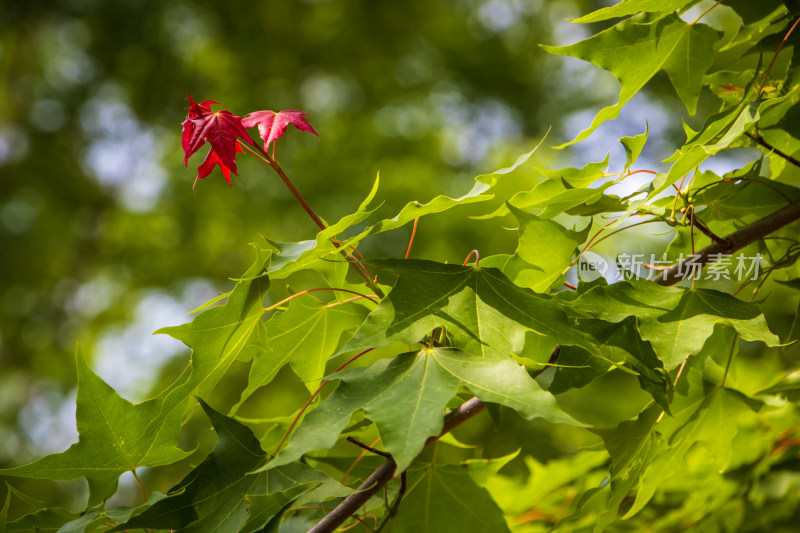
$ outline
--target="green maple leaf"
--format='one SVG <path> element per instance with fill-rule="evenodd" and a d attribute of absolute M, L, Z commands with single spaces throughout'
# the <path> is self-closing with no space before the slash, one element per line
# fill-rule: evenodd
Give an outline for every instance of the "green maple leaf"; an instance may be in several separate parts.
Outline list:
<path fill-rule="evenodd" d="M 615 5 L 603 8 L 571 21 L 579 23 L 588 23 L 602 21 L 614 18 L 632 15 L 642 12 L 666 14 L 672 13 L 691 4 L 697 3 L 698 0 L 624 0 Z"/>
<path fill-rule="evenodd" d="M 690 201 L 696 206 L 697 217 L 716 235 L 721 236 L 730 234 L 755 221 L 779 210 L 788 204 L 800 200 L 800 189 L 775 181 L 759 177 L 762 161 L 758 160 L 738 171 L 725 174 L 722 178 L 709 171 L 695 174 L 693 186 L 697 192 Z M 797 233 L 796 225 L 790 225 L 772 233 L 769 240 L 755 242 L 728 257 L 727 264 L 717 263 L 726 278 L 736 279 L 736 267 L 750 264 L 750 260 L 742 262 L 745 258 L 753 258 L 758 253 L 765 257 L 779 258 L 788 252 Z M 669 257 L 691 254 L 693 249 L 691 227 L 678 229 L 667 250 Z M 712 241 L 695 230 L 694 237 L 695 250 Z M 738 181 L 739 177 L 749 181 Z"/>
<path fill-rule="evenodd" d="M 800 188 L 759 177 L 762 167 L 761 160 L 754 162 L 738 171 L 724 174 L 725 181 L 713 172 L 707 172 L 696 175 L 692 188 L 698 191 L 692 198 L 692 203 L 698 207 L 706 205 L 707 209 L 698 212 L 698 216 L 718 235 L 725 235 L 741 228 L 743 224 L 749 224 L 774 212 L 793 202 L 800 201 Z M 743 178 L 756 181 L 737 182 L 736 178 Z M 699 188 L 714 183 L 711 187 Z"/>
<path fill-rule="evenodd" d="M 421 260 L 390 260 L 371 261 L 376 267 L 390 270 L 398 275 L 398 281 L 341 351 L 346 351 L 386 345 L 393 342 L 416 344 L 435 328 L 444 326 L 452 337 L 455 346 L 473 354 L 509 356 L 522 350 L 527 330 L 556 339 L 560 344 L 579 345 L 593 352 L 593 344 L 590 338 L 570 325 L 564 311 L 553 298 L 519 287 L 513 283 L 498 269 L 445 264 Z"/>
<path fill-rule="evenodd" d="M 547 389 L 554 394 L 560 394 L 574 388 L 582 387 L 617 367 L 617 363 L 604 357 L 597 357 L 582 349 L 569 346 L 562 346 L 559 352 L 558 365 L 553 372 L 553 379 Z"/>
<path fill-rule="evenodd" d="M 116 492 L 119 475 L 143 466 L 150 467 L 174 463 L 191 454 L 177 447 L 183 410 L 169 404 L 178 400 L 167 391 L 157 397 L 139 404 L 133 404 L 121 397 L 89 368 L 79 352 L 75 358 L 78 370 L 77 421 L 79 440 L 64 452 L 43 457 L 27 465 L 0 470 L 0 475 L 45 479 L 66 480 L 85 477 L 89 485 L 89 497 L 87 507 L 91 508 L 102 503 Z"/>
<path fill-rule="evenodd" d="M 259 254 L 254 264 L 230 294 L 226 304 L 203 311 L 191 324 L 162 330 L 194 348 L 191 364 L 173 384 L 156 398 L 134 405 L 122 398 L 90 370 L 81 356 L 77 356 L 78 376 L 77 423 L 80 440 L 64 453 L 47 456 L 27 465 L 0 471 L 7 475 L 48 479 L 71 479 L 86 477 L 90 491 L 88 506 L 93 507 L 103 502 L 116 491 L 119 475 L 140 467 L 170 464 L 184 458 L 188 453 L 177 447 L 181 422 L 187 398 L 195 391 L 205 395 L 222 376 L 246 344 L 264 312 L 263 301 L 269 282 L 263 275 L 263 257 Z"/>
<path fill-rule="evenodd" d="M 754 80 L 751 80 L 738 104 L 709 117 L 697 133 L 687 129 L 687 141 L 684 145 L 665 161 L 674 162 L 668 173 L 659 173 L 654 179 L 652 188 L 647 199 L 652 199 L 680 178 L 693 170 L 710 156 L 722 150 L 727 148 L 749 128 L 759 120 L 760 116 L 758 102 L 753 102 L 749 92 Z"/>
<path fill-rule="evenodd" d="M 444 408 L 462 385 L 484 401 L 509 406 L 527 418 L 542 417 L 557 423 L 577 423 L 559 408 L 553 396 L 544 390 L 511 358 L 482 357 L 453 349 L 426 349 L 419 352 L 403 354 L 392 360 L 382 360 L 369 367 L 338 372 L 329 378 L 341 380 L 340 386 L 306 417 L 295 432 L 288 446 L 265 469 L 272 468 L 294 461 L 307 451 L 331 448 L 356 409 L 364 409 L 367 417 L 376 423 L 386 448 L 393 456 L 400 470 L 405 469 L 424 446 L 427 438 L 442 432 Z"/>
<path fill-rule="evenodd" d="M 320 268 L 319 261 L 336 260 L 342 248 L 355 246 L 368 236 L 399 228 L 417 218 L 446 211 L 459 205 L 485 201 L 494 197 L 490 194 L 484 194 L 493 187 L 495 179 L 489 175 L 479 177 L 471 190 L 459 198 L 453 198 L 441 195 L 424 204 L 415 201 L 408 203 L 394 218 L 382 220 L 370 226 L 337 247 L 330 240 L 348 229 L 363 221 L 378 208 L 368 209 L 377 192 L 378 182 L 377 178 L 370 193 L 355 212 L 342 218 L 339 222 L 320 232 L 315 239 L 294 243 L 269 242 L 279 253 L 271 259 L 269 270 L 270 276 L 275 279 L 280 279 L 300 270 Z M 514 168 L 523 162 L 518 161 Z"/>
<path fill-rule="evenodd" d="M 622 84 L 618 103 L 604 108 L 597 114 L 590 127 L 579 134 L 569 145 L 587 138 L 602 122 L 617 117 L 623 106 L 655 75 L 662 70 L 666 72 L 681 99 L 690 113 L 694 113 L 701 90 L 703 77 L 713 62 L 713 46 L 721 35 L 705 24 L 688 24 L 674 14 L 648 22 L 641 22 L 637 19 L 627 19 L 606 30 L 575 44 L 560 47 L 544 46 L 545 50 L 553 54 L 573 56 L 593 63 L 611 72 Z"/>
<path fill-rule="evenodd" d="M 607 449 L 612 458 L 610 488 L 611 494 L 606 505 L 598 517 L 595 531 L 599 531 L 617 519 L 622 501 L 634 492 L 635 498 L 621 519 L 630 518 L 644 507 L 660 487 L 677 479 L 679 487 L 691 482 L 693 474 L 685 472 L 684 465 L 690 452 L 704 449 L 708 451 L 706 459 L 714 464 L 709 470 L 719 474 L 724 473 L 730 463 L 733 451 L 733 441 L 739 430 L 738 419 L 752 408 L 753 401 L 745 399 L 741 394 L 719 386 L 709 390 L 703 378 L 703 356 L 691 358 L 685 368 L 672 407 L 674 416 L 659 416 L 660 409 L 652 407 L 641 414 L 636 422 L 624 422 L 614 429 L 591 429 L 603 438 Z M 588 490 L 579 501 L 579 513 L 570 519 L 576 519 L 589 511 L 588 503 L 606 488 Z M 686 482 L 680 482 L 685 476 Z"/>
<path fill-rule="evenodd" d="M 30 520 L 33 515 L 28 515 L 29 522 L 25 518 L 15 521 L 17 529 L 11 529 L 7 531 L 36 531 L 52 529 L 57 529 L 57 533 L 83 533 L 87 531 L 108 530 L 107 525 L 124 522 L 134 515 L 142 512 L 167 496 L 158 492 L 150 494 L 147 501 L 136 507 L 122 507 L 101 512 L 96 510 L 83 513 L 78 517 L 60 526 L 55 525 L 59 520 L 59 514 L 50 510 L 49 514 L 53 521 L 53 528 L 47 527 L 47 522 L 43 519 L 45 515 L 40 512 L 37 521 Z"/>
<path fill-rule="evenodd" d="M 545 292 L 551 287 L 563 285 L 564 279 L 563 274 L 572 266 L 572 257 L 576 254 L 578 246 L 585 241 L 592 224 L 588 224 L 582 231 L 569 230 L 557 222 L 533 215 L 509 205 L 510 210 L 520 223 L 519 234 L 519 243 L 514 255 L 499 255 L 488 257 L 481 262 L 481 268 L 497 267 L 518 285 L 529 288 L 537 292 Z M 598 194 L 602 196 L 602 189 Z"/>
<path fill-rule="evenodd" d="M 0 510 L 0 531 L 4 531 L 5 529 L 11 498 L 11 491 L 8 487 L 5 502 L 3 506 Z M 9 487 L 9 486 L 6 482 L 6 486 Z"/>
<path fill-rule="evenodd" d="M 278 493 L 302 485 L 311 486 L 313 490 L 306 491 L 298 500 L 298 504 L 308 504 L 312 502 L 321 502 L 335 498 L 345 497 L 353 493 L 353 489 L 349 488 L 322 472 L 302 463 L 296 462 L 273 468 L 265 472 L 265 479 L 266 483 L 265 490 L 267 494 Z"/>
<path fill-rule="evenodd" d="M 263 533 L 277 531 L 273 527 L 277 526 L 284 513 L 296 502 L 299 497 L 316 487 L 317 483 L 308 483 L 290 487 L 283 491 L 256 495 L 247 495 L 249 518 L 245 525 L 240 529 L 240 533 Z"/>
<path fill-rule="evenodd" d="M 336 223 L 319 232 L 315 239 L 297 242 L 286 243 L 267 240 L 268 244 L 277 252 L 271 256 L 267 269 L 271 279 L 284 279 L 294 272 L 309 269 L 321 271 L 323 275 L 332 268 L 330 266 L 331 260 L 341 262 L 341 246 L 337 246 L 334 242 L 335 237 L 350 228 L 366 220 L 377 208 L 369 208 L 377 193 L 379 182 L 379 177 L 377 177 L 368 195 L 354 212 L 343 217 Z M 340 274 L 339 282 L 343 282 L 344 276 Z"/>
<path fill-rule="evenodd" d="M 612 458 L 609 487 L 611 492 L 606 509 L 600 513 L 594 531 L 597 533 L 617 519 L 618 511 L 624 500 L 635 487 L 642 474 L 655 454 L 658 446 L 658 440 L 653 430 L 662 410 L 654 406 L 640 413 L 636 421 L 622 422 L 617 428 L 591 430 L 603 438 L 605 446 Z M 599 492 L 605 488 L 588 490 L 579 500 L 579 508 L 585 506 Z"/>
<path fill-rule="evenodd" d="M 110 530 L 119 531 L 136 528 L 172 529 L 182 533 L 216 531 L 236 532 L 248 521 L 247 503 L 244 498 L 257 481 L 258 476 L 247 474 L 264 463 L 266 456 L 254 435 L 246 426 L 213 410 L 203 401 L 199 400 L 203 409 L 210 419 L 218 435 L 218 441 L 212 453 L 167 493 L 167 497 L 153 505 L 140 514 Z"/>
<path fill-rule="evenodd" d="M 48 507 L 46 503 L 26 495 L 6 482 L 7 491 L 5 503 L 0 513 L 0 533 L 19 532 L 28 533 L 32 531 L 54 531 L 69 527 L 69 523 L 79 519 L 80 514 L 58 507 Z M 7 521 L 12 495 L 28 506 L 36 508 L 33 512 L 24 515 L 10 522 Z M 93 511 L 86 514 L 96 515 L 98 513 Z"/>
<path fill-rule="evenodd" d="M 699 353 L 706 341 L 712 334 L 716 324 L 726 324 L 734 328 L 743 340 L 763 342 L 770 346 L 781 345 L 778 337 L 769 331 L 763 315 L 756 304 L 742 302 L 729 294 L 709 289 L 687 289 L 676 287 L 664 287 L 645 280 L 617 283 L 609 286 L 595 287 L 587 291 L 572 302 L 575 307 L 607 321 L 616 322 L 632 316 L 637 318 L 641 338 L 650 342 L 667 369 L 674 368 L 690 355 Z"/>
<path fill-rule="evenodd" d="M 626 154 L 626 159 L 625 168 L 630 169 L 640 155 L 647 141 L 649 133 L 649 123 L 648 123 L 644 132 L 641 134 L 633 136 L 626 136 L 619 139 L 620 143 L 622 144 Z"/>
<path fill-rule="evenodd" d="M 319 507 L 321 503 L 332 498 L 349 496 L 354 491 L 322 472 L 302 463 L 292 463 L 270 470 L 259 476 L 256 487 L 247 495 L 249 518 L 240 533 L 264 533 L 277 531 L 278 526 L 291 528 L 292 517 L 281 523 L 284 513 L 292 506 L 308 506 Z M 304 521 L 309 517 L 303 516 Z"/>
<path fill-rule="evenodd" d="M 76 518 L 77 515 L 61 508 L 49 508 L 45 507 L 23 516 L 11 522 L 5 524 L 5 528 L 0 527 L 0 531 L 4 533 L 18 532 L 23 533 L 50 531 L 60 531 Z M 94 517 L 94 512 L 90 512 Z M 63 531 L 71 531 L 67 529 Z"/>
<path fill-rule="evenodd" d="M 653 187 L 648 196 L 651 200 L 684 175 L 690 172 L 710 156 L 729 148 L 754 125 L 761 122 L 764 116 L 770 113 L 780 113 L 781 106 L 792 105 L 800 94 L 800 87 L 796 87 L 782 96 L 768 99 L 760 99 L 749 91 L 757 79 L 753 78 L 746 88 L 738 105 L 727 108 L 708 118 L 698 132 L 689 131 L 687 142 L 669 158 L 664 161 L 675 161 L 668 173 L 659 173 L 653 181 Z"/>
<path fill-rule="evenodd" d="M 330 240 L 367 219 L 378 208 L 369 207 L 377 193 L 379 179 L 376 180 L 371 191 L 355 212 L 346 216 L 317 235 L 316 239 L 293 243 L 268 242 L 279 252 L 270 259 L 269 274 L 274 279 L 282 279 L 294 272 L 306 269 L 325 269 L 330 268 L 319 264 L 332 259 L 336 260 L 342 246 L 356 246 L 367 237 L 399 228 L 418 218 L 444 212 L 458 206 L 491 200 L 494 196 L 490 193 L 500 177 L 514 172 L 526 163 L 541 145 L 541 142 L 528 153 L 522 155 L 509 167 L 476 177 L 472 188 L 465 194 L 456 198 L 440 195 L 423 204 L 417 201 L 409 202 L 394 217 L 382 220 L 364 229 L 348 239 L 343 245 L 337 248 Z"/>
<path fill-rule="evenodd" d="M 589 204 L 596 203 L 603 195 L 603 189 L 609 187 L 610 183 L 597 189 L 588 189 L 589 185 L 606 176 L 604 169 L 608 168 L 609 158 L 608 154 L 603 161 L 589 163 L 581 168 L 570 167 L 554 170 L 536 167 L 536 171 L 542 176 L 537 176 L 533 190 L 517 192 L 510 200 L 499 207 L 492 213 L 475 217 L 477 219 L 486 219 L 505 215 L 510 212 L 509 205 L 532 212 L 541 218 L 550 218 L 564 211 L 574 215 L 573 210 L 582 204 Z"/>
<path fill-rule="evenodd" d="M 592 205 L 597 204 L 594 208 L 605 206 L 605 203 L 598 204 L 605 197 L 604 191 L 615 184 L 611 181 L 594 188 L 568 188 L 565 184 L 566 180 L 562 181 L 547 180 L 539 184 L 530 191 L 519 193 L 508 202 L 511 206 L 522 209 L 543 219 L 550 219 L 564 212 L 576 215 L 586 215 L 592 211 Z"/>
<path fill-rule="evenodd" d="M 580 319 L 576 321 L 576 327 L 588 332 L 598 341 L 597 352 L 591 354 L 582 349 L 574 347 L 562 347 L 559 357 L 559 366 L 555 369 L 554 378 L 548 390 L 556 394 L 575 387 L 580 387 L 612 369 L 623 366 L 637 375 L 642 389 L 650 393 L 659 405 L 668 412 L 672 386 L 668 376 L 650 343 L 642 340 L 636 328 L 636 321 L 632 316 L 617 324 L 589 319 Z"/>
<path fill-rule="evenodd" d="M 563 512 L 563 506 L 573 500 L 575 488 L 584 485 L 588 474 L 607 463 L 608 455 L 605 450 L 591 451 L 582 450 L 576 454 L 561 458 L 551 458 L 544 462 L 540 462 L 530 456 L 523 456 L 524 463 L 530 473 L 527 478 L 511 477 L 500 475 L 490 477 L 485 486 L 507 516 L 521 515 L 530 511 L 532 502 L 537 502 L 535 510 L 556 515 Z"/>
<path fill-rule="evenodd" d="M 469 469 L 461 465 L 441 465 L 429 464 L 422 468 L 412 468 L 408 473 L 408 488 L 400 506 L 398 515 L 391 521 L 391 531 L 396 532 L 427 533 L 479 531 L 498 533 L 510 531 L 501 510 L 487 491 L 475 482 Z"/>
<path fill-rule="evenodd" d="M 662 411 L 658 406 L 652 406 L 639 414 L 637 420 L 621 422 L 616 428 L 590 430 L 602 437 L 611 459 L 609 478 L 598 486 L 583 493 L 578 499 L 573 512 L 558 523 L 557 527 L 565 524 L 585 522 L 587 516 L 598 513 L 594 518 L 594 532 L 598 533 L 617 519 L 619 508 L 623 501 L 636 486 L 642 473 L 653 456 L 657 447 L 657 439 L 654 433 L 654 427 Z M 605 502 L 596 503 L 606 496 Z M 610 490 L 610 495 L 605 494 Z"/>
<path fill-rule="evenodd" d="M 733 441 L 738 431 L 738 420 L 753 408 L 747 402 L 754 403 L 737 392 L 721 387 L 715 387 L 708 393 L 704 390 L 702 361 L 694 357 L 692 363 L 683 368 L 689 387 L 685 395 L 678 394 L 673 405 L 674 417 L 664 417 L 656 427 L 660 444 L 642 474 L 635 500 L 623 519 L 634 515 L 648 503 L 659 487 L 675 478 L 684 476 L 683 467 L 692 448 L 701 445 L 708 451 L 706 461 L 713 464 L 713 471 L 717 473 L 725 472 L 729 466 L 733 450 Z"/>
<path fill-rule="evenodd" d="M 179 326 L 160 329 L 157 333 L 165 333 L 183 342 L 193 350 L 187 381 L 173 386 L 169 394 L 186 397 L 193 393 L 203 397 L 210 391 L 250 342 L 251 337 L 258 329 L 265 310 L 263 302 L 269 287 L 269 278 L 265 276 L 264 264 L 265 260 L 262 251 L 255 247 L 257 251 L 256 260 L 228 296 L 226 304 L 204 310 L 190 323 Z"/>
<path fill-rule="evenodd" d="M 253 359 L 247 388 L 242 392 L 240 400 L 233 408 L 233 412 L 251 395 L 259 388 L 269 383 L 283 366 L 289 363 L 294 371 L 310 390 L 316 389 L 325 373 L 325 363 L 335 352 L 340 338 L 346 330 L 355 329 L 364 319 L 367 313 L 365 308 L 358 304 L 349 304 L 330 306 L 322 303 L 312 296 L 304 295 L 293 299 L 287 310 L 274 316 L 262 326 L 259 325 L 258 342 L 253 344 Z"/>

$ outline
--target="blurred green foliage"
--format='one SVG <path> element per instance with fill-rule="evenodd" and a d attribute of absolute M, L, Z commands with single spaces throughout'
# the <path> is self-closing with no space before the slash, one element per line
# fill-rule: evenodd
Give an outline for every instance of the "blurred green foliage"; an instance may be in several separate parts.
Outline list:
<path fill-rule="evenodd" d="M 239 174 L 230 189 L 217 171 L 191 189 L 200 155 L 183 168 L 178 126 L 185 116 L 185 95 L 218 101 L 238 116 L 260 109 L 303 109 L 321 138 L 290 132 L 278 145 L 279 159 L 313 207 L 329 221 L 351 211 L 365 195 L 379 171 L 386 214 L 411 200 L 467 191 L 474 174 L 504 166 L 537 143 L 551 124 L 560 132 L 563 116 L 594 105 L 615 90 L 586 90 L 593 73 L 578 81 L 559 58 L 548 57 L 537 44 L 568 42 L 580 37 L 564 21 L 599 6 L 590 1 L 431 0 L 407 2 L 332 1 L 262 2 L 68 0 L 21 2 L 3 1 L 0 32 L 0 292 L 0 466 L 10 466 L 65 447 L 74 440 L 75 348 L 79 341 L 101 375 L 130 399 L 143 400 L 161 382 L 155 372 L 165 364 L 167 375 L 185 363 L 183 346 L 170 338 L 148 336 L 158 327 L 187 321 L 186 312 L 232 286 L 226 279 L 242 273 L 251 260 L 248 243 L 262 234 L 283 241 L 312 237 L 315 229 L 275 176 L 251 158 L 240 157 Z M 418 231 L 415 256 L 458 262 L 479 242 L 496 252 L 513 250 L 514 235 L 482 235 L 478 223 Z M 408 233 L 394 232 L 364 250 L 374 256 L 405 249 Z M 289 390 L 268 394 L 288 402 L 303 395 Z"/>

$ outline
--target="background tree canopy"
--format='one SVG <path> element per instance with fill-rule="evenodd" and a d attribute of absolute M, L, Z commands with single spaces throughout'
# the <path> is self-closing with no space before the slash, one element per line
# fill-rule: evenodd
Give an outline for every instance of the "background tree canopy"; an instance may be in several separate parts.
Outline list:
<path fill-rule="evenodd" d="M 627 104 L 618 120 L 605 123 L 586 141 L 558 151 L 549 147 L 577 137 L 600 108 L 616 101 L 621 87 L 613 75 L 575 57 L 594 61 L 577 46 L 544 50 L 540 45 L 564 46 L 600 33 L 636 10 L 572 25 L 568 21 L 614 3 L 600 0 L 414 0 L 400 3 L 359 0 L 264 2 L 66 0 L 62 2 L 5 2 L 0 27 L 0 242 L 0 468 L 10 468 L 65 449 L 75 441 L 76 382 L 90 383 L 94 372 L 128 400 L 139 402 L 163 390 L 187 363 L 186 329 L 152 337 L 153 330 L 190 321 L 187 312 L 249 280 L 236 278 L 254 262 L 250 243 L 265 237 L 287 242 L 311 239 L 318 232 L 277 177 L 252 157 L 238 157 L 238 174 L 229 188 L 218 169 L 192 187 L 200 154 L 185 167 L 179 137 L 190 95 L 196 101 L 215 100 L 239 116 L 258 109 L 302 109 L 320 137 L 290 131 L 276 144 L 280 162 L 311 205 L 330 225 L 357 208 L 380 175 L 378 220 L 392 217 L 410 201 L 465 194 L 477 176 L 509 165 L 546 138 L 536 155 L 536 170 L 570 168 L 546 176 L 569 189 L 601 168 L 621 172 L 637 147 L 634 136 L 623 148 L 616 138 L 649 132 L 638 166 L 667 173 L 671 164 L 662 162 L 712 115 L 738 96 L 700 89 L 700 82 L 734 88 L 748 79 L 704 78 L 689 67 L 682 86 L 678 67 L 661 72 Z M 553 381 L 561 405 L 584 423 L 634 434 L 655 415 L 648 402 L 667 408 L 672 389 L 661 387 L 690 350 L 697 337 L 670 349 L 657 345 L 665 317 L 643 312 L 604 339 L 611 367 L 603 372 L 580 358 L 589 345 L 576 336 L 560 357 L 586 372 L 568 383 Z M 458 462 L 475 446 L 498 465 L 470 463 L 470 476 L 483 479 L 503 467 L 511 480 L 539 473 L 576 483 L 569 500 L 586 491 L 577 521 L 599 505 L 591 491 L 608 483 L 599 473 L 616 436 L 528 419 L 541 413 L 505 403 L 506 415 L 482 415 L 460 429 L 439 454 Z M 796 368 L 797 346 L 773 347 L 781 340 L 797 338 L 797 280 L 781 283 L 770 280 L 761 287 L 766 323 L 733 329 L 702 321 L 691 324 L 725 345 L 741 343 L 744 373 L 769 352 L 769 370 L 753 371 L 760 386 L 795 393 L 795 380 L 768 383 L 769 372 Z M 473 276 L 454 269 L 474 247 L 517 283 L 508 260 L 522 237 L 497 225 L 488 236 L 482 210 L 466 204 L 463 217 L 422 218 L 414 243 L 414 259 L 447 263 L 438 274 Z M 193 417 L 183 429 L 180 447 L 197 451 L 163 469 L 142 471 L 148 486 L 169 488 L 216 450 L 208 418 L 221 438 L 235 436 L 245 452 L 264 454 L 214 409 L 238 409 L 251 362 L 243 357 L 202 400 L 207 418 Z M 706 17 L 697 37 L 722 65 L 739 57 L 711 47 L 728 32 L 733 16 L 757 45 L 748 52 L 747 66 L 761 70 L 784 33 L 791 2 L 767 1 L 757 7 L 733 0 Z M 287 367 L 235 413 L 274 440 L 263 418 L 292 416 L 319 381 L 299 382 Z M 742 176 L 759 175 L 762 153 L 751 142 L 739 142 L 704 162 L 695 185 L 743 167 Z M 90 494 L 84 480 L 54 483 L 13 478 L 15 488 L 77 512 Z M 624 283 L 602 294 L 581 292 L 566 303 L 596 316 L 581 332 L 602 339 L 600 319 L 617 322 Z M 675 291 L 642 296 L 654 307 L 666 298 L 689 318 L 712 306 L 727 325 L 755 319 L 733 300 L 687 301 Z M 694 240 L 685 227 L 665 235 L 644 227 L 625 233 L 625 250 L 691 252 Z M 403 257 L 411 232 L 410 225 L 358 245 L 366 257 Z M 377 342 L 415 342 L 388 333 L 377 313 L 346 347 L 360 350 Z M 792 522 L 800 478 L 787 473 L 776 512 Z M 733 201 L 721 205 L 738 221 L 769 214 L 774 204 L 756 195 L 757 209 Z M 786 75 L 785 85 L 767 86 L 764 94 L 785 94 L 793 83 L 794 39 L 773 69 Z M 307 272 L 272 281 L 272 303 L 320 273 Z M 495 212 L 521 233 L 538 219 L 501 203 Z M 511 175 L 498 185 L 498 199 L 536 183 L 532 172 Z M 601 209 L 587 226 L 563 222 L 577 244 L 606 223 Z M 126 474 L 112 504 L 141 504 L 134 480 Z M 769 166 L 782 183 L 797 186 L 797 170 L 772 156 Z M 703 369 L 691 363 L 686 370 L 691 391 L 702 389 Z M 636 175 L 614 194 L 631 194 L 653 177 Z M 352 473 L 365 478 L 383 459 L 367 456 Z M 627 72 L 614 72 L 625 92 L 639 71 L 633 60 Z M 708 400 L 736 410 L 747 402 L 733 394 Z M 720 215 L 710 229 L 724 236 L 739 227 Z M 791 118 L 780 125 L 790 152 L 797 149 Z M 715 3 L 684 1 L 672 9 L 692 8 L 690 19 Z M 613 258 L 621 248 L 611 239 L 594 249 Z M 438 480 L 456 480 L 459 471 L 448 466 L 435 473 Z M 377 261 L 391 279 L 406 267 Z M 546 412 L 545 419 L 575 424 L 567 414 Z M 285 452 L 299 456 L 313 448 L 291 443 Z M 15 507 L 10 519 L 35 509 L 34 502 Z M 538 280 L 528 285 L 543 293 L 554 279 Z M 798 428 L 780 426 L 786 447 Z M 706 191 L 697 205 L 724 201 Z M 519 490 L 490 483 L 492 495 Z M 429 267 L 422 261 L 409 268 L 411 278 Z M 781 22 L 758 23 L 780 8 Z M 342 470 L 345 460 L 331 456 L 327 466 Z M 77 344 L 90 366 L 75 365 Z M 437 365 L 452 369 L 453 362 L 437 352 Z M 635 346 L 641 359 L 618 361 Z M 789 185 L 775 193 L 797 202 Z M 476 287 L 498 282 L 475 274 Z M 261 463 L 227 465 L 248 472 Z M 708 285 L 732 293 L 736 284 Z M 356 373 L 345 384 L 360 391 Z M 536 346 L 548 352 L 554 348 L 541 339 Z M 729 353 L 708 355 L 719 364 Z M 341 315 L 342 323 L 364 317 Z M 696 81 L 696 93 L 681 92 Z M 579 461 L 564 461 L 582 449 Z M 412 470 L 410 484 L 424 476 Z M 446 316 L 455 325 L 464 316 Z"/>
<path fill-rule="evenodd" d="M 262 233 L 288 240 L 311 237 L 315 228 L 294 205 L 283 184 L 253 161 L 243 160 L 232 190 L 217 173 L 191 189 L 196 164 L 185 170 L 178 140 L 188 93 L 198 100 L 215 99 L 239 115 L 254 109 L 304 109 L 321 138 L 297 136 L 279 147 L 281 160 L 311 204 L 331 222 L 351 210 L 368 191 L 379 170 L 387 214 L 411 200 L 462 191 L 475 174 L 505 165 L 540 139 L 551 124 L 560 129 L 569 113 L 594 105 L 600 94 L 537 46 L 577 38 L 564 20 L 594 8 L 591 2 L 419 1 L 400 4 L 367 2 L 108 2 L 78 0 L 66 2 L 8 2 L 3 9 L 0 56 L 3 71 L 0 138 L 3 238 L 0 373 L 3 387 L 0 463 L 11 464 L 66 445 L 75 436 L 71 421 L 56 423 L 61 402 L 74 396 L 74 349 L 79 341 L 103 377 L 134 398 L 142 400 L 155 384 L 152 370 L 184 347 L 165 336 L 149 337 L 156 328 L 185 321 L 187 311 L 231 287 L 223 281 L 244 270 L 251 258 L 246 244 Z M 428 235 L 421 229 L 416 251 L 421 257 L 458 257 L 468 252 L 475 229 L 458 225 Z M 407 236 L 393 235 L 379 244 L 393 251 L 407 244 Z"/>

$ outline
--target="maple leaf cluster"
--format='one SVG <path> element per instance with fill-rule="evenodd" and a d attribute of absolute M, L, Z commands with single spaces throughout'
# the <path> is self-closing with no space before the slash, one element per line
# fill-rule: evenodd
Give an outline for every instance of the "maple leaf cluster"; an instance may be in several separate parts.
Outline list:
<path fill-rule="evenodd" d="M 185 153 L 184 163 L 188 166 L 188 159 L 208 141 L 211 148 L 202 164 L 198 168 L 197 180 L 207 177 L 216 165 L 220 166 L 221 170 L 229 185 L 231 185 L 230 175 L 231 171 L 238 176 L 234 154 L 243 152 L 240 140 L 253 146 L 258 146 L 246 129 L 257 127 L 261 138 L 264 142 L 263 150 L 266 155 L 269 145 L 284 135 L 288 126 L 293 124 L 297 129 L 318 135 L 305 118 L 306 112 L 294 110 L 285 110 L 277 112 L 267 110 L 250 113 L 243 118 L 225 110 L 211 112 L 211 105 L 221 105 L 209 100 L 198 103 L 187 95 L 190 104 L 186 120 L 182 124 L 182 147 Z"/>

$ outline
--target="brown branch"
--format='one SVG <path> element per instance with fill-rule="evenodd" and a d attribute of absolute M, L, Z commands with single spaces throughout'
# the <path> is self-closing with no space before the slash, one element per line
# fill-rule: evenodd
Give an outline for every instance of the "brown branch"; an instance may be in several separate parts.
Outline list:
<path fill-rule="evenodd" d="M 711 256 L 718 254 L 731 254 L 763 238 L 769 234 L 793 222 L 800 219 L 800 202 L 795 202 L 721 239 L 722 242 L 714 242 L 687 259 L 676 264 L 655 277 L 652 281 L 664 286 L 674 285 L 688 275 L 704 265 L 712 262 Z"/>
<path fill-rule="evenodd" d="M 390 457 L 364 481 L 358 488 L 358 492 L 350 495 L 323 519 L 310 529 L 308 533 L 332 533 L 395 476 L 396 462 Z M 467 420 L 478 414 L 485 409 L 485 405 L 478 397 L 474 397 L 446 415 L 444 419 L 443 430 L 439 435 L 431 437 L 425 442 L 426 447 Z"/>

